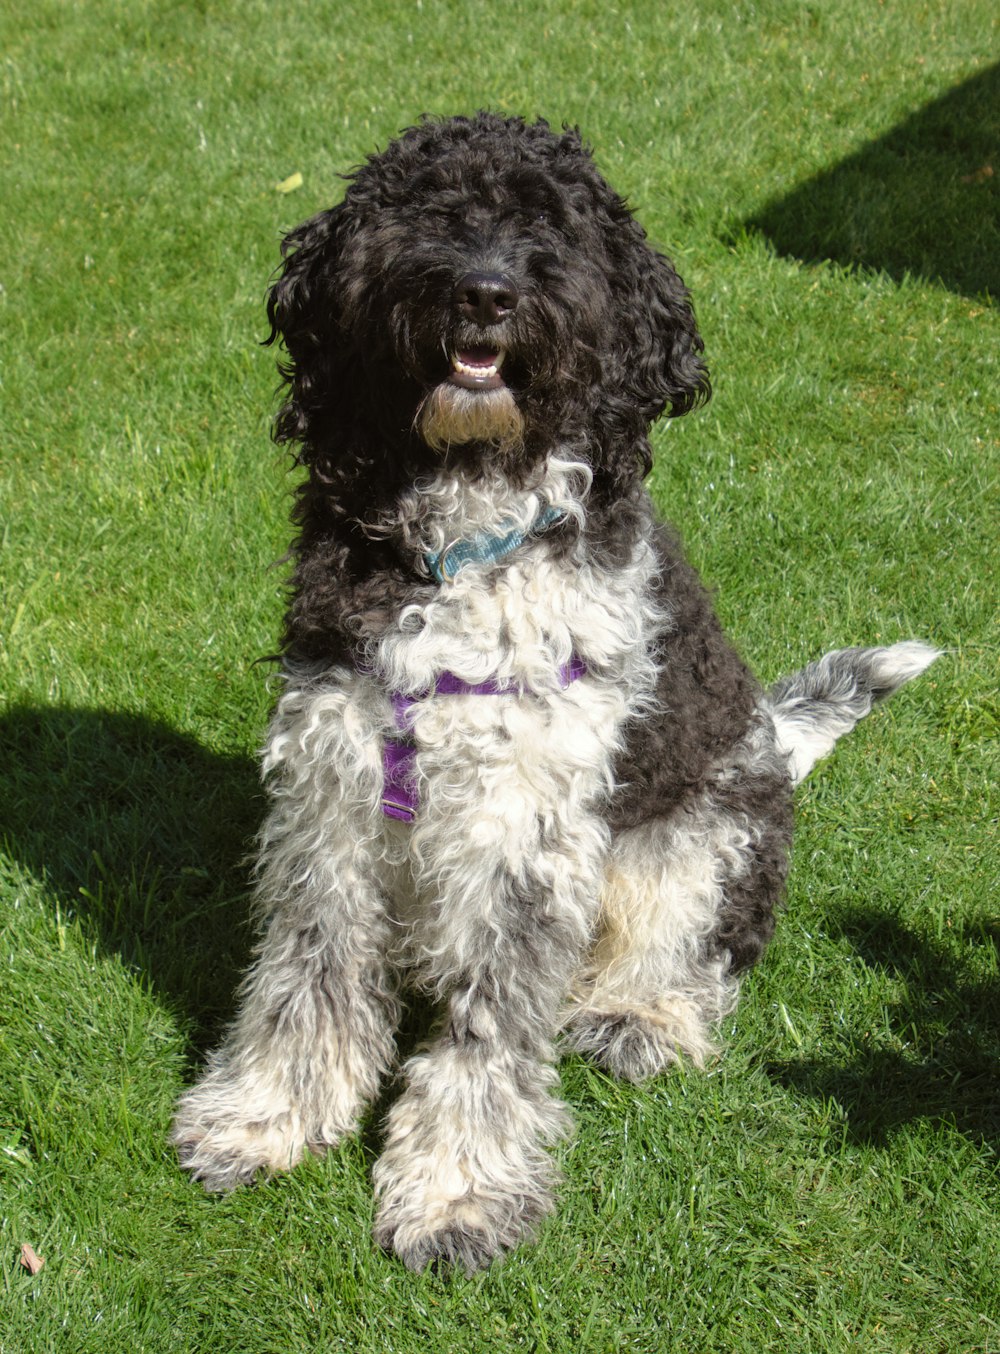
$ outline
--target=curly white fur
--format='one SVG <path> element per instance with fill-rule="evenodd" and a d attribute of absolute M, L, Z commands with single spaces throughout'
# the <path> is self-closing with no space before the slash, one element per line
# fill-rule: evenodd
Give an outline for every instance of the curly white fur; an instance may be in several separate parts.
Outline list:
<path fill-rule="evenodd" d="M 469 565 L 428 604 L 408 608 L 368 656 L 370 670 L 288 671 L 264 756 L 274 804 L 262 834 L 258 897 L 269 926 L 257 963 L 246 981 L 241 1014 L 202 1082 L 182 1100 L 174 1133 L 187 1163 L 212 1188 L 295 1163 L 303 1148 L 328 1145 L 351 1128 L 389 1061 L 396 999 L 384 976 L 388 955 L 450 1002 L 443 1036 L 406 1067 L 408 1088 L 390 1116 L 387 1150 L 375 1174 L 381 1202 L 378 1230 L 416 1264 L 434 1246 L 486 1254 L 546 1211 L 552 1166 L 544 1149 L 560 1129 L 561 1114 L 549 1095 L 558 1006 L 594 930 L 608 845 L 608 830 L 595 807 L 607 792 L 622 721 L 648 701 L 656 673 L 648 653 L 656 628 L 669 622 L 646 600 L 655 558 L 643 541 L 629 567 L 607 572 L 571 558 L 556 562 L 543 543 L 529 541 L 485 583 L 482 569 Z M 585 467 L 554 459 L 536 488 L 512 495 L 502 480 L 483 489 L 443 475 L 415 498 L 414 525 L 428 550 L 501 519 L 530 524 L 547 503 L 580 518 L 590 478 Z M 389 691 L 425 693 L 446 668 L 471 683 L 491 677 L 515 689 L 490 697 L 422 695 L 411 711 L 421 812 L 413 829 L 380 815 L 381 742 L 394 731 Z M 586 676 L 563 689 L 557 671 L 575 653 L 587 664 Z M 467 1027 L 476 1046 L 471 1055 L 448 1035 L 457 1021 Z M 491 1130 L 483 1107 L 490 1103 L 500 1118 Z M 511 1047 L 532 1051 L 511 1066 Z"/>
<path fill-rule="evenodd" d="M 407 607 L 367 653 L 365 670 L 288 668 L 263 759 L 273 803 L 261 835 L 257 900 L 267 931 L 244 987 L 241 1012 L 202 1080 L 180 1102 L 173 1135 L 186 1166 L 216 1190 L 295 1163 L 305 1149 L 321 1150 L 352 1130 L 392 1061 L 399 973 L 437 994 L 445 1010 L 438 1037 L 405 1065 L 405 1089 L 390 1113 L 384 1154 L 375 1169 L 378 1238 L 416 1268 L 440 1255 L 474 1268 L 530 1231 L 550 1207 L 554 1170 L 547 1148 L 566 1128 L 564 1109 L 552 1098 L 554 1039 L 561 1022 L 569 1043 L 632 1079 L 659 1071 L 682 1053 L 700 1063 L 711 1049 L 710 1028 L 734 1003 L 737 987 L 724 957 L 706 949 L 727 888 L 754 869 L 755 821 L 726 806 L 726 786 L 735 777 L 803 768 L 807 745 L 820 746 L 799 687 L 773 696 L 685 814 L 635 827 L 612 838 L 601 810 L 613 785 L 613 763 L 626 722 L 653 709 L 655 638 L 673 623 L 652 601 L 657 556 L 642 536 L 628 564 L 605 569 L 578 551 L 561 557 L 530 536 L 508 560 L 488 566 L 467 565 L 428 601 Z M 551 458 L 535 484 L 514 492 L 502 476 L 471 481 L 444 472 L 402 501 L 402 528 L 414 550 L 435 551 L 502 520 L 529 528 L 546 505 L 584 522 L 590 472 L 564 455 Z M 411 828 L 381 814 L 382 740 L 395 734 L 392 691 L 409 694 L 420 812 Z M 432 695 L 435 679 L 446 669 L 472 684 L 491 679 L 512 689 L 491 695 Z M 586 675 L 563 687 L 558 671 L 574 655 L 586 663 Z"/>

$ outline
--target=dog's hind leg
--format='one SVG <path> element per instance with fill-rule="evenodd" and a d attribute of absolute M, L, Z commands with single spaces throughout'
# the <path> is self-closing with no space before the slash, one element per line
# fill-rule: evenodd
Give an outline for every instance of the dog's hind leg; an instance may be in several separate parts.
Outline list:
<path fill-rule="evenodd" d="M 252 1179 L 258 1170 L 274 1171 L 293 1167 L 305 1149 L 321 1150 L 352 1130 L 393 1056 L 397 1005 L 385 964 L 390 925 L 379 880 L 377 797 L 381 774 L 377 739 L 364 736 L 364 722 L 345 690 L 292 690 L 280 701 L 264 765 L 276 771 L 272 811 L 263 829 L 257 898 L 267 925 L 256 962 L 244 981 L 240 1012 L 201 1080 L 180 1099 L 172 1134 L 181 1162 L 210 1189 L 223 1190 Z"/>
<path fill-rule="evenodd" d="M 669 817 L 655 819 L 617 835 L 605 871 L 596 941 L 574 985 L 573 1000 L 564 1021 L 566 1043 L 619 1077 L 638 1082 L 661 1071 L 682 1057 L 700 1065 L 713 1050 L 713 1029 L 737 1002 L 739 973 L 756 961 L 774 930 L 773 914 L 783 889 L 791 827 L 790 782 L 769 718 L 764 714 L 717 772 L 709 785 Z"/>
<path fill-rule="evenodd" d="M 885 648 L 837 650 L 778 683 L 764 695 L 748 733 L 716 767 L 709 784 L 666 818 L 655 818 L 616 837 L 605 874 L 596 943 L 575 985 L 576 1001 L 565 1017 L 566 1041 L 618 1076 L 639 1081 L 660 1071 L 682 1055 L 700 1064 L 712 1049 L 711 1030 L 736 1002 L 739 975 L 759 958 L 774 929 L 774 910 L 782 896 L 791 832 L 790 790 L 873 706 L 930 665 L 937 651 L 920 643 L 906 642 Z"/>

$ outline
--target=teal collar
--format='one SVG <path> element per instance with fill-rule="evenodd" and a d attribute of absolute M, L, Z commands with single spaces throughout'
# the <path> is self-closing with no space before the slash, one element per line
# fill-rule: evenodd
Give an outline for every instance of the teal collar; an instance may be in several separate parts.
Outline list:
<path fill-rule="evenodd" d="M 441 584 L 452 582 L 463 565 L 470 563 L 494 563 L 514 551 L 530 536 L 539 534 L 564 517 L 564 512 L 550 505 L 541 511 L 529 528 L 525 530 L 519 526 L 511 526 L 504 530 L 503 523 L 498 534 L 483 533 L 453 542 L 441 552 L 424 554 L 424 561 L 433 577 Z"/>

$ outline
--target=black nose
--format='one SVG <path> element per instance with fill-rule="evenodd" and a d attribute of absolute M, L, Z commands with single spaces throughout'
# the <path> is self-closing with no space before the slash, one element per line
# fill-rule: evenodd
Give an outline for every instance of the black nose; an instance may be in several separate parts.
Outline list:
<path fill-rule="evenodd" d="M 483 327 L 499 323 L 515 310 L 519 299 L 518 290 L 511 278 L 502 273 L 473 271 L 463 276 L 455 288 L 454 299 L 456 308 L 464 318 L 471 320 Z"/>

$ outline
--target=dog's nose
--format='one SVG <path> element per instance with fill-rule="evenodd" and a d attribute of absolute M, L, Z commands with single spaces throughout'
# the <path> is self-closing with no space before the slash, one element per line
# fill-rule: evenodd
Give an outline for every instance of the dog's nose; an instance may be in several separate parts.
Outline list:
<path fill-rule="evenodd" d="M 455 288 L 454 299 L 456 308 L 464 318 L 471 320 L 483 327 L 498 324 L 516 309 L 519 299 L 517 287 L 509 276 L 496 272 L 472 271 L 462 277 Z"/>

